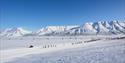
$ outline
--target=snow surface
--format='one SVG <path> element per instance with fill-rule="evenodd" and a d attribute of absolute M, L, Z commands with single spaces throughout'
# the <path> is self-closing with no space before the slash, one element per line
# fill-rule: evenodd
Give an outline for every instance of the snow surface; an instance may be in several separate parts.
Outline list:
<path fill-rule="evenodd" d="M 0 38 L 2 47 L 1 45 L 0 57 L 1 55 L 0 62 L 3 63 L 125 63 L 125 39 L 117 39 L 111 40 L 106 38 L 120 37 L 118 36 L 44 36 L 42 37 L 27 37 L 9 38 Z M 93 39 L 101 39 L 99 40 L 86 43 L 85 41 L 89 41 Z M 31 44 L 35 46 L 32 48 L 28 48 L 29 44 L 30 46 Z M 32 41 L 34 42 L 29 42 Z M 46 45 L 46 49 L 45 47 Z"/>

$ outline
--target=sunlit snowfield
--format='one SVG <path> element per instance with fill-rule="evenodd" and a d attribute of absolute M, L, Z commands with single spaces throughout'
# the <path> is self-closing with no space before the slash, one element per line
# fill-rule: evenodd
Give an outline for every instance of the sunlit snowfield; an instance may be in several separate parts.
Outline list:
<path fill-rule="evenodd" d="M 0 57 L 1 55 L 0 61 L 1 61 L 0 63 L 125 63 L 125 39 L 119 39 L 119 37 L 125 37 L 124 35 L 120 35 L 104 36 L 99 35 L 97 36 L 47 36 L 35 37 L 37 36 L 31 37 L 23 37 L 9 38 L 1 37 L 0 40 L 0 44 L 1 44 L 0 48 L 1 52 Z M 35 46 L 33 48 L 29 48 L 30 44 L 31 45 Z"/>

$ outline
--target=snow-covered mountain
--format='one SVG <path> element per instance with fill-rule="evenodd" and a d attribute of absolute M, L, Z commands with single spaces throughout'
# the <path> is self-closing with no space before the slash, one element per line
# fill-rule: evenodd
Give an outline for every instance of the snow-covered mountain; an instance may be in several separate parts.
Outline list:
<path fill-rule="evenodd" d="M 0 35 L 2 36 L 11 37 L 24 36 L 26 34 L 28 34 L 32 32 L 30 31 L 25 30 L 22 28 L 8 28 L 4 30 L 3 30 Z"/>
<path fill-rule="evenodd" d="M 42 28 L 35 33 L 38 35 L 63 35 L 67 33 L 67 31 L 75 27 L 79 27 L 77 26 L 48 26 L 44 28 Z"/>
<path fill-rule="evenodd" d="M 50 26 L 44 27 L 35 32 L 32 33 L 21 28 L 11 28 L 5 29 L 5 30 L 0 32 L 0 35 L 3 36 L 8 36 L 6 37 L 13 36 L 26 36 L 33 35 L 31 36 L 36 35 L 34 36 L 38 35 L 36 36 L 47 35 L 103 35 L 118 34 L 125 34 L 125 21 L 119 21 L 113 20 L 115 21 L 109 21 L 111 22 L 105 21 L 93 22 L 89 22 L 85 23 L 82 25 L 66 26 Z"/>
<path fill-rule="evenodd" d="M 110 22 L 106 21 L 92 22 L 88 22 L 80 26 L 76 25 L 78 26 L 48 26 L 44 28 L 43 28 L 36 32 L 38 36 L 39 35 L 103 35 L 118 34 L 125 34 L 125 21 L 117 21 L 115 20 Z"/>
<path fill-rule="evenodd" d="M 70 29 L 70 32 L 69 33 L 73 35 L 89 35 L 87 34 L 91 35 L 96 34 L 97 31 L 94 29 L 93 24 L 92 22 L 88 22 L 84 24 L 78 27 L 77 27 Z"/>

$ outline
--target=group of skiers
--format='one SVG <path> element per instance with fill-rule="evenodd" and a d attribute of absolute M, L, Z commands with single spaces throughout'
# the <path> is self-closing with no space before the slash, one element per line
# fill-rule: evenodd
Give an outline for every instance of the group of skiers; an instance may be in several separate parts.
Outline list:
<path fill-rule="evenodd" d="M 79 42 L 72 43 L 72 45 L 80 44 L 84 43 L 81 41 Z"/>
<path fill-rule="evenodd" d="M 49 48 L 56 47 L 56 45 L 54 44 L 50 44 L 52 45 L 44 45 L 43 48 Z"/>
<path fill-rule="evenodd" d="M 49 48 L 56 47 L 56 45 L 54 44 L 50 44 L 52 45 L 45 45 L 41 48 Z M 33 48 L 35 46 L 31 45 L 30 44 L 29 48 Z"/>
<path fill-rule="evenodd" d="M 57 44 L 51 44 L 47 45 L 43 45 L 42 48 L 48 48 L 57 47 Z M 82 44 L 84 43 L 81 41 L 79 42 L 75 42 L 71 43 L 71 45 L 75 45 Z M 33 48 L 35 46 L 31 45 L 30 44 L 29 48 Z M 64 42 L 64 47 L 66 45 Z"/>

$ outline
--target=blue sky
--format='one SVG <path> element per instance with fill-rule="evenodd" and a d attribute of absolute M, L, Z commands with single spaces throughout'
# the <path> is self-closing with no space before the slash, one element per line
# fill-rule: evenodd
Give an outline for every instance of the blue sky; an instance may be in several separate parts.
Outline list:
<path fill-rule="evenodd" d="M 50 25 L 80 25 L 88 21 L 93 21 L 91 22 L 100 21 L 104 21 L 119 20 L 124 20 L 125 18 L 125 0 L 0 0 L 0 22 L 1 28 L 16 27 L 23 27 L 29 29 L 33 29 L 31 30 L 37 29 Z"/>

